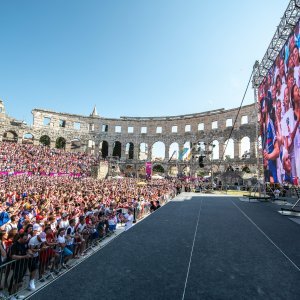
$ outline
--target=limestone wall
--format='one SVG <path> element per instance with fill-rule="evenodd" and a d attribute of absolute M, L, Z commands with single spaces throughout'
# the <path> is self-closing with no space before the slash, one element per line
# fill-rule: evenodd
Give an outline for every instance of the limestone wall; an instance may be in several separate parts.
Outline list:
<path fill-rule="evenodd" d="M 178 143 L 180 151 L 186 142 L 194 143 L 201 142 L 211 143 L 216 140 L 219 144 L 219 157 L 223 157 L 224 143 L 228 138 L 237 113 L 239 108 L 226 110 L 222 109 L 186 115 L 155 117 L 135 117 L 105 118 L 94 114 L 87 116 L 63 113 L 40 109 L 33 109 L 33 126 L 28 126 L 7 116 L 1 100 L 0 105 L 0 138 L 2 139 L 10 131 L 18 143 L 31 141 L 35 144 L 39 144 L 42 136 L 48 136 L 51 142 L 49 146 L 54 147 L 58 138 L 63 138 L 66 142 L 66 150 L 90 152 L 96 154 L 103 155 L 101 151 L 103 141 L 108 142 L 108 156 L 112 156 L 116 140 L 121 143 L 121 160 L 125 161 L 128 157 L 125 153 L 127 143 L 133 143 L 134 155 L 132 162 L 139 163 L 139 148 L 141 143 L 146 143 L 148 147 L 148 160 L 151 159 L 151 150 L 154 143 L 159 141 L 165 144 L 165 157 L 161 163 L 169 163 L 169 148 L 172 143 Z M 248 137 L 250 141 L 250 157 L 249 164 L 255 165 L 256 148 L 256 126 L 257 118 L 254 104 L 242 106 L 232 134 L 234 145 L 234 161 L 238 163 L 242 158 L 240 144 L 243 137 Z M 213 123 L 218 128 L 212 128 Z M 28 136 L 33 138 L 28 140 Z"/>

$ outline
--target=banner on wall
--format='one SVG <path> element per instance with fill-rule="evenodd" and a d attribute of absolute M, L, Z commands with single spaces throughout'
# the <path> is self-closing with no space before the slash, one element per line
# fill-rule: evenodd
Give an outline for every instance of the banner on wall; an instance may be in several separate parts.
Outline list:
<path fill-rule="evenodd" d="M 151 178 L 152 172 L 152 163 L 150 162 L 146 162 L 145 166 L 146 170 L 146 176 L 147 178 Z"/>
<path fill-rule="evenodd" d="M 62 172 L 54 173 L 56 172 L 47 173 L 45 172 L 35 173 L 28 171 L 15 171 L 11 172 L 5 171 L 0 171 L 0 175 L 11 176 L 25 175 L 29 176 L 36 175 L 43 176 L 58 177 L 67 176 L 76 177 L 80 177 L 83 175 L 80 173 L 66 173 Z"/>
<path fill-rule="evenodd" d="M 183 148 L 183 150 L 179 152 L 179 160 L 183 160 L 186 159 L 187 156 L 190 149 L 188 148 Z"/>
<path fill-rule="evenodd" d="M 259 121 L 260 125 L 260 136 L 262 145 L 264 174 L 265 182 L 283 184 L 289 184 L 298 185 L 300 176 L 300 76 L 300 70 L 299 51 L 300 45 L 299 20 L 294 29 L 276 59 L 273 65 L 259 87 L 258 92 Z"/>

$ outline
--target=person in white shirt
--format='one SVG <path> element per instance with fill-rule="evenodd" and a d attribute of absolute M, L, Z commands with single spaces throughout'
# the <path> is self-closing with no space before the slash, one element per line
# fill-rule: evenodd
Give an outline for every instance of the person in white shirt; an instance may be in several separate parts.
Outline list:
<path fill-rule="evenodd" d="M 62 252 L 63 260 L 62 267 L 66 269 L 69 267 L 66 264 L 68 260 L 72 257 L 73 253 L 71 250 L 66 247 L 65 230 L 64 228 L 59 228 L 57 237 L 57 241 L 60 253 L 61 252 Z"/>
<path fill-rule="evenodd" d="M 124 215 L 126 221 L 125 226 L 125 231 L 132 227 L 134 218 L 133 219 L 133 214 L 131 209 L 128 209 L 128 211 L 125 215 L 125 217 Z"/>
<path fill-rule="evenodd" d="M 281 101 L 282 109 L 282 117 L 285 112 L 284 99 L 284 92 L 287 86 L 285 83 L 282 83 L 282 80 L 279 74 L 278 74 L 276 78 L 275 84 L 276 86 L 276 99 L 279 99 Z"/>
<path fill-rule="evenodd" d="M 5 227 L 5 230 L 7 233 L 13 229 L 17 229 L 18 221 L 18 217 L 16 215 L 12 215 L 14 216 L 11 216 L 11 222 L 7 223 Z"/>
<path fill-rule="evenodd" d="M 293 55 L 294 65 L 294 74 L 295 82 L 299 88 L 300 84 L 300 63 L 299 54 L 299 50 L 297 46 L 295 46 L 293 50 Z"/>
<path fill-rule="evenodd" d="M 295 135 L 299 125 L 299 120 L 295 120 L 294 116 L 294 112 L 292 107 L 290 107 L 290 104 L 289 97 L 286 96 L 284 99 L 285 113 L 282 119 L 282 126 L 281 124 L 282 130 L 282 135 L 284 139 L 284 145 L 290 156 L 292 169 L 292 176 L 296 178 L 296 164 L 295 160 L 294 141 Z"/>
<path fill-rule="evenodd" d="M 87 228 L 84 215 L 79 217 L 79 222 L 75 227 L 75 232 L 77 235 L 77 240 L 78 248 L 79 253 L 83 256 L 85 255 L 84 253 L 86 246 L 86 242 L 89 237 L 89 231 Z M 75 254 L 77 254 L 76 252 Z"/>
<path fill-rule="evenodd" d="M 299 123 L 300 117 L 300 93 L 299 88 L 295 83 L 292 89 L 291 96 L 291 97 L 294 108 L 294 112 L 296 116 L 297 120 L 296 124 L 295 125 L 297 128 L 295 133 L 294 142 L 295 161 L 297 178 L 298 178 L 298 182 L 297 182 L 299 185 L 300 173 L 300 127 Z"/>
<path fill-rule="evenodd" d="M 60 222 L 59 223 L 59 228 L 62 228 L 67 229 L 67 228 L 69 225 L 68 215 L 67 213 L 63 213 L 62 216 L 62 218 Z"/>
<path fill-rule="evenodd" d="M 75 233 L 75 219 L 71 219 L 69 222 L 69 226 L 67 227 L 65 239 L 66 239 L 66 247 L 74 253 L 74 249 L 75 245 L 74 243 Z"/>
<path fill-rule="evenodd" d="M 41 249 L 41 245 L 45 242 L 46 242 L 46 236 L 45 232 L 42 232 L 37 235 L 32 237 L 29 241 L 28 245 L 29 249 L 28 253 L 31 254 L 31 258 L 29 258 L 28 265 L 30 273 L 30 279 L 28 289 L 31 291 L 35 290 L 35 284 L 34 280 L 39 261 L 39 253 Z"/>

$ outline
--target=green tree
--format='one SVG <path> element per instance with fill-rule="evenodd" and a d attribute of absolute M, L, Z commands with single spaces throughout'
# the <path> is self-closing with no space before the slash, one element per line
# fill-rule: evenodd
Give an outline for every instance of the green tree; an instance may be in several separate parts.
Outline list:
<path fill-rule="evenodd" d="M 50 137 L 46 135 L 42 135 L 44 136 L 41 136 L 40 140 L 39 140 L 42 145 L 46 146 L 50 146 L 50 141 L 51 143 Z"/>
<path fill-rule="evenodd" d="M 153 167 L 153 171 L 156 172 L 160 173 L 164 173 L 164 169 L 161 165 L 157 165 Z"/>
<path fill-rule="evenodd" d="M 56 140 L 56 142 L 55 147 L 59 149 L 65 149 L 66 144 L 66 140 L 64 138 L 60 137 Z"/>

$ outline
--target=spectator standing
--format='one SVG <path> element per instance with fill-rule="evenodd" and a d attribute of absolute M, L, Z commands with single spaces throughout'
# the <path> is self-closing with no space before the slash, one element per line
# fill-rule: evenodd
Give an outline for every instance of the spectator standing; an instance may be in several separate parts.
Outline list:
<path fill-rule="evenodd" d="M 68 215 L 67 213 L 63 213 L 62 216 L 62 218 L 59 223 L 59 228 L 62 228 L 67 229 L 69 225 Z"/>
<path fill-rule="evenodd" d="M 155 206 L 154 201 L 151 200 L 150 203 L 150 211 L 151 213 L 155 211 L 156 209 L 156 204 Z"/>
<path fill-rule="evenodd" d="M 128 209 L 128 211 L 125 215 L 125 217 L 124 215 L 126 221 L 125 226 L 125 231 L 132 227 L 134 218 L 133 216 L 132 209 Z"/>
<path fill-rule="evenodd" d="M 20 233 L 11 247 L 8 253 L 8 257 L 13 260 L 15 260 L 15 261 L 12 266 L 13 270 L 13 274 L 10 281 L 9 288 L 8 290 L 10 295 L 11 295 L 17 292 L 21 284 L 23 278 L 26 272 L 28 265 L 28 258 L 31 256 L 27 254 L 27 240 L 28 238 L 27 233 L 23 232 L 24 233 Z"/>
<path fill-rule="evenodd" d="M 40 252 L 42 247 L 41 247 L 44 242 L 46 242 L 46 232 L 42 232 L 37 235 L 31 238 L 28 244 L 29 250 L 28 252 L 31 254 L 31 258 L 29 258 L 28 265 L 30 273 L 30 279 L 28 289 L 31 291 L 35 290 L 35 278 L 37 268 L 38 270 L 39 262 L 39 252 Z"/>
<path fill-rule="evenodd" d="M 0 242 L 1 242 L 0 246 L 1 258 L 0 265 L 4 264 L 6 262 L 7 258 L 7 249 L 6 244 L 5 242 L 8 235 L 6 231 L 0 231 Z"/>
<path fill-rule="evenodd" d="M 113 212 L 109 215 L 108 219 L 109 229 L 110 232 L 115 232 L 117 223 L 117 218 L 115 213 Z"/>
<path fill-rule="evenodd" d="M 17 215 L 13 215 L 12 217 L 11 215 L 11 222 L 7 223 L 5 227 L 5 229 L 7 233 L 13 229 L 18 229 L 18 219 Z"/>
<path fill-rule="evenodd" d="M 71 219 L 69 222 L 69 226 L 67 227 L 66 234 L 65 239 L 66 237 L 66 247 L 73 253 L 75 253 L 74 249 L 75 245 L 74 243 L 75 233 L 75 219 Z"/>
<path fill-rule="evenodd" d="M 161 206 L 159 200 L 156 200 L 156 209 L 160 208 Z"/>
<path fill-rule="evenodd" d="M 60 228 L 58 231 L 57 241 L 59 249 L 59 251 L 62 256 L 62 267 L 66 269 L 68 268 L 67 261 L 72 257 L 73 253 L 73 252 L 66 247 L 65 230 L 64 228 Z"/>

